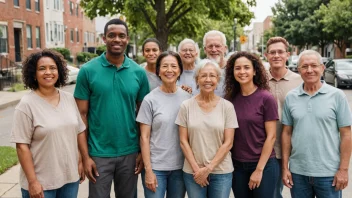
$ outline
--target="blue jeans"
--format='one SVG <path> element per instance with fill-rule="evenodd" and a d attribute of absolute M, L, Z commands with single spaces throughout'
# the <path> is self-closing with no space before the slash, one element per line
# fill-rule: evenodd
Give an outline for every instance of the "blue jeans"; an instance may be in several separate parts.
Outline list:
<path fill-rule="evenodd" d="M 270 197 L 274 197 L 275 193 L 276 185 L 278 181 L 279 177 L 279 166 L 278 161 L 274 158 L 270 158 L 266 164 L 263 173 L 262 179 L 259 187 L 252 190 L 250 190 L 248 185 L 249 183 L 251 174 L 255 171 L 258 162 L 240 162 L 233 159 L 233 162 L 235 170 L 233 173 L 233 177 L 232 188 L 235 197 L 246 198 L 258 198 L 262 197 L 265 198 Z"/>
<path fill-rule="evenodd" d="M 189 198 L 228 198 L 230 195 L 231 186 L 232 182 L 232 173 L 222 174 L 210 174 L 208 177 L 209 185 L 205 187 L 202 187 L 194 181 L 193 175 L 184 172 L 183 175 L 186 187 L 187 194 Z"/>
<path fill-rule="evenodd" d="M 44 193 L 44 197 L 47 198 L 63 198 L 61 197 L 70 198 L 77 198 L 78 194 L 79 182 L 78 180 L 77 182 L 69 183 L 57 189 L 51 190 L 45 190 Z M 29 191 L 22 188 L 21 187 L 22 197 L 23 198 L 30 198 L 30 196 Z"/>
<path fill-rule="evenodd" d="M 283 189 L 282 174 L 281 169 L 282 171 L 282 159 L 276 159 L 278 160 L 279 168 L 280 172 L 279 170 L 279 178 L 276 186 L 276 190 L 274 198 L 283 198 L 282 193 Z"/>
<path fill-rule="evenodd" d="M 335 186 L 332 186 L 333 181 L 335 177 L 311 177 L 292 173 L 291 172 L 292 176 L 293 184 L 294 184 L 291 190 L 291 194 L 292 198 L 311 198 L 315 196 L 318 198 L 341 198 L 342 196 L 342 191 L 335 191 Z"/>
<path fill-rule="evenodd" d="M 167 171 L 163 171 L 153 170 L 153 171 L 156 176 L 158 184 L 158 186 L 155 193 L 147 188 L 145 184 L 145 170 L 142 171 L 142 183 L 144 188 L 144 192 L 145 198 L 164 198 L 166 192 L 166 197 L 169 198 L 184 198 L 186 190 L 183 178 L 183 172 L 180 168 L 179 170 Z"/>

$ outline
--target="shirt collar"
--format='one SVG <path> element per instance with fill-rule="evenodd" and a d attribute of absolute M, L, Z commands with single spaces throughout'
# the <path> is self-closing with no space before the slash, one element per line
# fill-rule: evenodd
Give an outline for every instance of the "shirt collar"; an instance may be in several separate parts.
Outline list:
<path fill-rule="evenodd" d="M 322 84 L 321 88 L 313 95 L 321 94 L 325 94 L 329 92 L 328 91 L 329 88 L 325 81 L 321 80 Z M 298 95 L 310 95 L 306 93 L 304 89 L 304 83 L 302 83 L 299 87 Z"/>
<path fill-rule="evenodd" d="M 101 54 L 100 57 L 102 66 L 107 67 L 111 66 L 116 67 L 116 65 L 110 63 L 106 58 L 106 52 L 105 52 Z M 127 60 L 127 57 L 124 53 L 124 59 L 123 63 L 119 69 L 125 68 L 129 68 L 130 66 L 130 62 L 131 61 Z"/>
<path fill-rule="evenodd" d="M 288 68 L 286 74 L 279 80 L 285 80 L 287 81 L 292 80 L 293 74 L 292 76 L 293 72 L 289 69 Z M 276 80 L 271 74 L 271 72 L 269 68 L 268 74 L 269 80 L 273 80 L 277 81 Z"/>

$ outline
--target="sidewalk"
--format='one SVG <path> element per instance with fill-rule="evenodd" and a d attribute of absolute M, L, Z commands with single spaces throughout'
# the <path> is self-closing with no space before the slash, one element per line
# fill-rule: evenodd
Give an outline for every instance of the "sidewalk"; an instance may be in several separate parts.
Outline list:
<path fill-rule="evenodd" d="M 24 95 L 30 91 L 31 90 L 24 90 L 26 91 L 14 92 L 10 92 L 0 91 L 0 110 L 8 107 L 11 106 L 15 105 L 19 102 L 23 95 Z"/>

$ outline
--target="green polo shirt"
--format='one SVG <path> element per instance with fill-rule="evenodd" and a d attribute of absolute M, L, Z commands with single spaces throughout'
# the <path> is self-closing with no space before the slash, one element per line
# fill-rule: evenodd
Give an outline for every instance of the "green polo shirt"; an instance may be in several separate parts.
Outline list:
<path fill-rule="evenodd" d="M 302 175 L 316 177 L 333 177 L 338 169 L 340 162 L 340 135 L 339 128 L 352 125 L 352 121 L 351 114 L 347 98 L 344 92 L 323 82 L 322 86 L 314 95 L 310 95 L 305 92 L 302 85 L 289 92 L 286 97 L 282 117 L 282 123 L 288 126 L 292 126 L 293 130 L 291 140 L 292 148 L 289 163 L 291 172 Z"/>
<path fill-rule="evenodd" d="M 81 100 L 89 100 L 88 120 L 89 130 L 88 146 L 90 155 L 97 157 L 114 157 L 123 156 L 140 151 L 139 144 L 139 139 L 136 122 L 136 102 L 141 102 L 145 95 L 149 94 L 149 85 L 145 70 L 138 65 L 126 56 L 124 56 L 124 63 L 118 68 L 107 61 L 105 52 L 102 55 L 90 61 L 83 65 L 78 74 L 74 97 Z"/>

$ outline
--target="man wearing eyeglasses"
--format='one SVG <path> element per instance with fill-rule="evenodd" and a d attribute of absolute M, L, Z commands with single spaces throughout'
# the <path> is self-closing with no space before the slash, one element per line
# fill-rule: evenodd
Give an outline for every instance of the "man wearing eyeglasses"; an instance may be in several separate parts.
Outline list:
<path fill-rule="evenodd" d="M 203 40 L 204 51 L 206 55 L 207 59 L 213 60 L 214 61 L 219 64 L 219 65 L 221 69 L 221 75 L 220 80 L 217 87 L 215 91 L 214 91 L 217 96 L 223 97 L 224 95 L 224 76 L 225 68 L 227 61 L 225 58 L 225 54 L 227 50 L 226 39 L 225 35 L 221 32 L 216 30 L 211 30 L 204 35 Z"/>
<path fill-rule="evenodd" d="M 348 171 L 351 152 L 351 131 L 352 119 L 350 109 L 347 98 L 343 91 L 333 87 L 320 80 L 321 75 L 326 67 L 323 64 L 321 56 L 318 52 L 311 50 L 306 50 L 301 53 L 298 60 L 298 70 L 304 82 L 303 85 L 296 88 L 288 93 L 286 97 L 282 117 L 283 128 L 282 137 L 282 178 L 284 185 L 291 189 L 291 196 L 294 198 L 309 198 L 314 197 L 341 198 L 343 189 L 348 185 Z"/>
<path fill-rule="evenodd" d="M 270 90 L 273 95 L 277 101 L 278 107 L 279 120 L 277 122 L 277 126 L 276 128 L 277 132 L 276 139 L 274 147 L 277 158 L 281 168 L 281 139 L 282 125 L 281 120 L 282 108 L 284 103 L 285 97 L 289 91 L 300 85 L 303 81 L 299 75 L 286 68 L 286 62 L 291 54 L 288 50 L 289 45 L 285 38 L 279 37 L 273 37 L 268 40 L 267 45 L 267 51 L 265 54 L 267 58 L 270 65 L 270 68 L 268 72 Z M 282 198 L 283 183 L 281 179 L 279 179 L 276 187 L 276 191 L 275 198 Z"/>

